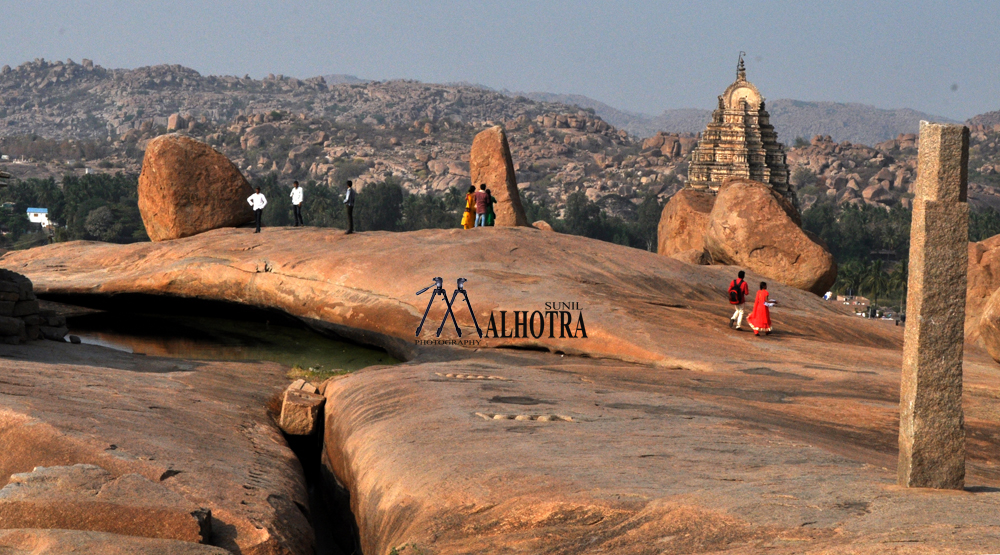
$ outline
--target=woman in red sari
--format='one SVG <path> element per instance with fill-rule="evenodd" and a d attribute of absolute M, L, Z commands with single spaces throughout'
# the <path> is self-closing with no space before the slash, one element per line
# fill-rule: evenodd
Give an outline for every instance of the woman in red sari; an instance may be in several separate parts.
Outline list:
<path fill-rule="evenodd" d="M 761 282 L 759 290 L 756 295 L 752 311 L 747 320 L 755 335 L 759 336 L 761 331 L 764 331 L 767 336 L 771 333 L 771 321 L 769 311 L 769 305 L 768 296 L 767 286 L 766 282 Z"/>

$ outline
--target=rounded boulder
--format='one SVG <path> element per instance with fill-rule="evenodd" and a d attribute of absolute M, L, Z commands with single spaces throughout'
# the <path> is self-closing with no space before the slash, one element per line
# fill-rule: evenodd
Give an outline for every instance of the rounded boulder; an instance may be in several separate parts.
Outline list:
<path fill-rule="evenodd" d="M 715 194 L 686 187 L 673 195 L 663 208 L 658 226 L 658 254 L 667 256 L 693 264 L 709 264 L 711 258 L 705 254 L 704 236 L 708 223 L 710 214 L 715 204 Z"/>
<path fill-rule="evenodd" d="M 729 179 L 721 186 L 710 214 L 704 240 L 706 249 L 715 263 L 736 265 L 789 286 L 823 295 L 836 280 L 837 268 L 834 258 L 820 240 L 802 229 L 798 212 L 787 199 L 763 183 L 745 179 Z"/>
<path fill-rule="evenodd" d="M 248 182 L 231 161 L 208 145 L 181 135 L 171 134 L 157 137 L 148 142 L 138 183 L 138 204 L 146 231 L 152 242 L 181 238 L 223 227 L 234 227 L 251 222 L 254 216 L 247 199 L 253 192 Z"/>

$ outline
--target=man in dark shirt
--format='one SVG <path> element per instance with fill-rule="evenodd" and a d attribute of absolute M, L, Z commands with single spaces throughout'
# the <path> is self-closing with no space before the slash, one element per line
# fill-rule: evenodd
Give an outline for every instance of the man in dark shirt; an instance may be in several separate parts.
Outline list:
<path fill-rule="evenodd" d="M 486 225 L 486 221 L 487 209 L 489 201 L 489 193 L 486 192 L 486 184 L 480 184 L 480 190 L 474 194 L 474 200 L 476 207 L 476 212 L 475 227 L 484 226 Z"/>
<path fill-rule="evenodd" d="M 735 311 L 730 320 L 729 324 L 730 328 L 734 328 L 740 331 L 742 321 L 745 315 L 745 299 L 749 292 L 748 286 L 744 279 L 745 277 L 745 272 L 741 270 L 738 274 L 737 278 L 731 282 L 729 289 L 730 303 L 735 306 Z"/>
<path fill-rule="evenodd" d="M 349 180 L 345 183 L 347 188 L 344 201 L 346 208 L 346 213 L 348 221 L 348 228 L 344 234 L 351 234 L 354 232 L 353 225 L 353 209 L 355 201 L 355 192 L 352 186 L 352 181 Z"/>

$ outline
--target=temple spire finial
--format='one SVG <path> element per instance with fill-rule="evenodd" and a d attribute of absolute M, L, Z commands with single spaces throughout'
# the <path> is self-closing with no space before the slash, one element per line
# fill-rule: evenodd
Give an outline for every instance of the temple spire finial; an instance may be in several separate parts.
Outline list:
<path fill-rule="evenodd" d="M 737 79 L 746 80 L 746 74 L 744 62 L 743 57 L 747 54 L 743 51 L 740 51 L 739 55 L 737 71 Z"/>

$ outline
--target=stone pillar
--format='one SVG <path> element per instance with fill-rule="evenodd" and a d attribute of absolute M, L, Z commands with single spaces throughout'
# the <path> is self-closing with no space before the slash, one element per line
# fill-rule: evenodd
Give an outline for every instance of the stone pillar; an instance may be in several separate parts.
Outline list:
<path fill-rule="evenodd" d="M 964 488 L 965 464 L 965 436 L 962 403 L 962 374 L 968 254 L 968 224 L 967 179 L 969 132 L 965 126 L 921 123 L 916 196 L 913 200 L 907 305 L 908 310 L 904 341 L 900 407 L 898 482 L 901 486 L 958 489 Z"/>

